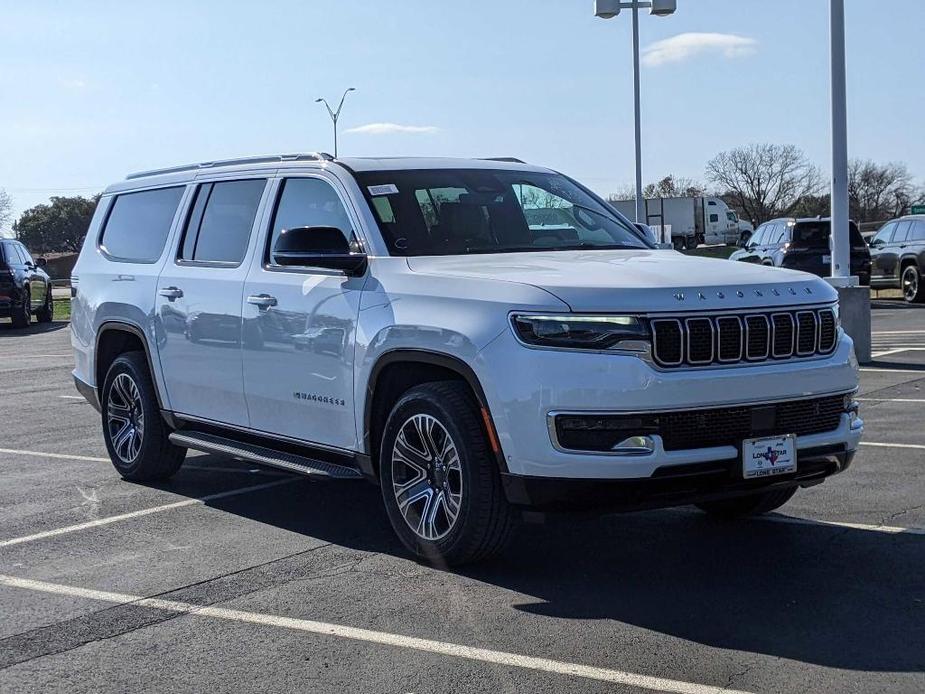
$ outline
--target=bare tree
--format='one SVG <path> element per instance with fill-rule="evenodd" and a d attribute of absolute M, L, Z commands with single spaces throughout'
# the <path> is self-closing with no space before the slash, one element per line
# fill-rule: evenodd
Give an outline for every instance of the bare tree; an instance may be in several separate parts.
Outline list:
<path fill-rule="evenodd" d="M 706 169 L 707 178 L 726 192 L 725 196 L 753 222 L 759 224 L 776 216 L 788 215 L 795 209 L 802 199 L 819 194 L 822 188 L 820 173 L 800 149 L 792 145 L 754 144 L 720 153 L 708 162 Z"/>
<path fill-rule="evenodd" d="M 9 222 L 12 216 L 12 211 L 13 203 L 12 199 L 6 191 L 0 188 L 0 229 L 6 226 Z"/>
<path fill-rule="evenodd" d="M 643 189 L 643 196 L 648 199 L 680 197 L 699 197 L 706 194 L 705 186 L 689 178 L 676 176 L 670 174 L 657 181 L 646 185 Z M 612 201 L 635 199 L 635 187 L 631 185 L 624 185 L 615 192 L 609 195 L 608 199 Z"/>
<path fill-rule="evenodd" d="M 897 163 L 878 164 L 872 161 L 854 159 L 849 164 L 848 178 L 849 198 L 852 218 L 859 222 L 882 221 L 902 215 L 921 193 L 915 189 L 913 176 L 908 170 L 905 164 Z"/>

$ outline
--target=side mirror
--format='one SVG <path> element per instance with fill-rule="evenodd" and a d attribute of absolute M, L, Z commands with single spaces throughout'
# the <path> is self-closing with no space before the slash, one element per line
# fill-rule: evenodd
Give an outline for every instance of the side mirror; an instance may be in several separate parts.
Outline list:
<path fill-rule="evenodd" d="M 281 266 L 317 267 L 340 270 L 351 276 L 363 274 L 368 259 L 365 253 L 351 251 L 351 247 L 344 232 L 337 228 L 324 226 L 309 226 L 283 230 L 273 247 L 272 258 L 274 263 Z"/>
<path fill-rule="evenodd" d="M 875 239 L 877 238 L 873 239 L 869 242 L 869 247 L 874 248 L 879 248 L 884 245 L 884 241 L 881 239 Z"/>
<path fill-rule="evenodd" d="M 44 268 L 47 264 L 47 260 L 43 257 L 40 257 L 35 260 L 36 267 L 40 268 Z"/>

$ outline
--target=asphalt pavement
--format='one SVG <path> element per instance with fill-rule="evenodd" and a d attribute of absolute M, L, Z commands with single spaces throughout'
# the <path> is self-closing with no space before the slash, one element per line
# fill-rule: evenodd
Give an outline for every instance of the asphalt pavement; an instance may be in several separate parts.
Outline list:
<path fill-rule="evenodd" d="M 436 569 L 411 560 L 393 536 L 376 489 L 362 482 L 316 482 L 217 456 L 192 454 L 174 480 L 156 486 L 122 482 L 107 460 L 98 415 L 72 388 L 69 332 L 64 322 L 17 331 L 0 324 L 0 692 L 233 692 L 686 692 L 925 692 L 925 307 L 880 299 L 874 302 L 874 363 L 861 369 L 865 444 L 848 472 L 800 493 L 776 515 L 731 524 L 712 521 L 689 508 L 631 514 L 535 517 L 518 529 L 508 553 L 492 562 L 459 570 Z"/>

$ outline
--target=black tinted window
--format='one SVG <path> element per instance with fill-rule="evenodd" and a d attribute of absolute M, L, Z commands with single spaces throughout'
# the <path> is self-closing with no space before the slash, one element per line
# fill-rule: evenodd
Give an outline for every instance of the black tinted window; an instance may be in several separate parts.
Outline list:
<path fill-rule="evenodd" d="M 899 243 L 907 240 L 910 231 L 912 227 L 912 221 L 907 221 L 905 222 L 900 222 L 892 239 L 892 243 Z"/>
<path fill-rule="evenodd" d="M 795 247 L 804 248 L 829 249 L 830 245 L 831 226 L 829 220 L 821 220 L 817 222 L 800 222 L 793 229 L 792 243 Z M 850 244 L 854 247 L 865 247 L 866 245 L 855 222 L 849 222 L 849 229 Z"/>
<path fill-rule="evenodd" d="M 240 263 L 244 257 L 266 182 L 264 178 L 251 180 L 221 182 L 201 185 L 197 193 L 197 199 L 189 219 L 180 257 L 187 260 L 215 262 Z"/>
<path fill-rule="evenodd" d="M 348 240 L 353 240 L 352 225 L 339 197 L 330 184 L 318 178 L 292 178 L 284 181 L 282 191 L 275 214 L 265 260 L 271 262 L 271 252 L 281 232 L 286 229 L 317 226 L 339 228 Z"/>
<path fill-rule="evenodd" d="M 102 235 L 101 246 L 107 254 L 116 258 L 141 262 L 153 262 L 159 258 L 164 246 L 183 191 L 183 187 L 174 187 L 119 195 L 114 200 Z"/>
<path fill-rule="evenodd" d="M 925 221 L 915 221 L 913 224 L 913 228 L 911 233 L 909 236 L 909 240 L 920 241 L 925 241 Z"/>

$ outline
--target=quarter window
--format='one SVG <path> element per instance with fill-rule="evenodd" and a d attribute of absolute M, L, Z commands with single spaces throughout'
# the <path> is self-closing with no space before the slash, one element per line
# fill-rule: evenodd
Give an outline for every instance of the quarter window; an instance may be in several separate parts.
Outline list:
<path fill-rule="evenodd" d="M 925 221 L 914 221 L 912 231 L 907 239 L 914 241 L 925 241 Z"/>
<path fill-rule="evenodd" d="M 163 249 L 183 192 L 184 187 L 172 187 L 118 195 L 113 202 L 101 238 L 100 246 L 105 253 L 115 259 L 152 264 L 159 258 Z"/>
<path fill-rule="evenodd" d="M 238 180 L 204 184 L 199 187 L 194 205 L 189 217 L 180 256 L 180 260 L 234 264 L 240 264 L 244 257 L 266 183 L 265 179 Z"/>
<path fill-rule="evenodd" d="M 272 250 L 282 230 L 302 227 L 331 227 L 339 229 L 349 241 L 353 241 L 352 225 L 341 200 L 334 188 L 324 180 L 317 178 L 291 178 L 285 180 L 274 217 L 271 233 L 265 256 L 265 263 L 272 263 Z M 385 212 L 376 207 L 380 215 Z"/>

